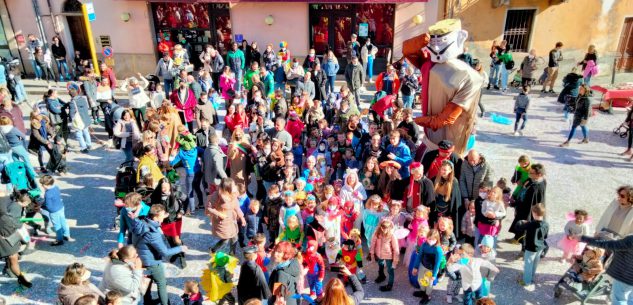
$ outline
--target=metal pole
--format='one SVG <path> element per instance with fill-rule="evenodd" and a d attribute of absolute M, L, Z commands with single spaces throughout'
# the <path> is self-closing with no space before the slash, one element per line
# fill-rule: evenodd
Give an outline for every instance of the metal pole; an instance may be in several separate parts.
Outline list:
<path fill-rule="evenodd" d="M 85 25 L 86 29 L 86 33 L 88 37 L 90 51 L 94 69 L 94 73 L 99 77 L 100 73 L 96 52 L 96 50 L 93 37 L 91 26 L 88 16 L 87 8 L 86 4 L 82 4 L 82 11 Z"/>
<path fill-rule="evenodd" d="M 40 38 L 41 36 L 43 42 L 44 48 L 45 50 L 48 46 L 48 42 L 42 21 L 41 16 L 38 0 L 33 0 L 32 3 L 35 15 L 36 22 L 38 29 L 40 32 Z"/>
<path fill-rule="evenodd" d="M 616 68 L 617 58 L 618 57 L 614 57 L 612 69 L 611 81 L 611 85 L 614 85 L 615 81 Z"/>

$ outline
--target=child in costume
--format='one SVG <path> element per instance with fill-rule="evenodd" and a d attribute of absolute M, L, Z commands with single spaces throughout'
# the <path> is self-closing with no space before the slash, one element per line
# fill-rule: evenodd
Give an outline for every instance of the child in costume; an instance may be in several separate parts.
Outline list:
<path fill-rule="evenodd" d="M 286 225 L 284 229 L 278 237 L 275 243 L 279 243 L 281 241 L 287 241 L 300 248 L 303 242 L 304 234 L 301 228 L 298 215 L 293 215 L 288 218 Z"/>
<path fill-rule="evenodd" d="M 323 297 L 323 284 L 322 284 L 325 274 L 325 266 L 323 258 L 317 251 L 318 249 L 318 243 L 314 240 L 309 241 L 305 252 L 303 255 L 303 265 L 307 270 L 307 281 L 309 286 L 311 299 L 312 297 L 314 299 Z"/>
<path fill-rule="evenodd" d="M 340 245 L 339 238 L 333 237 L 329 237 L 331 238 L 328 238 L 325 245 L 325 249 L 326 257 L 330 266 L 331 267 L 336 265 L 337 264 L 337 260 L 338 252 L 339 254 L 341 248 Z"/>
<path fill-rule="evenodd" d="M 572 213 L 568 213 L 567 217 L 569 221 L 567 223 L 564 228 L 565 236 L 559 241 L 558 245 L 563 251 L 563 255 L 560 261 L 572 261 L 573 256 L 582 254 L 585 244 L 578 241 L 579 237 L 588 234 L 590 219 L 586 210 L 578 209 Z"/>
<path fill-rule="evenodd" d="M 350 238 L 350 232 L 354 229 L 354 225 L 355 221 L 359 218 L 359 212 L 355 208 L 354 202 L 350 201 L 346 201 L 344 205 L 341 217 L 341 238 L 344 240 Z"/>
<path fill-rule="evenodd" d="M 426 304 L 430 302 L 432 290 L 435 283 L 436 283 L 441 263 L 444 258 L 443 250 L 439 244 L 440 236 L 439 232 L 435 229 L 431 229 L 428 234 L 426 240 L 418 250 L 418 255 L 413 263 L 414 267 L 412 271 L 412 276 L 418 276 L 418 282 L 422 290 L 414 292 L 414 296 L 421 297 L 420 304 Z"/>
<path fill-rule="evenodd" d="M 518 160 L 518 164 L 515 169 L 514 173 L 511 179 L 511 182 L 516 185 L 515 189 L 512 193 L 512 200 L 513 202 L 517 200 L 520 192 L 523 187 L 525 183 L 529 178 L 528 172 L 529 172 L 531 165 L 530 157 L 526 155 L 521 155 Z"/>
<path fill-rule="evenodd" d="M 371 240 L 375 231 L 378 226 L 379 222 L 387 213 L 383 202 L 379 195 L 373 195 L 366 201 L 366 207 L 362 215 L 363 222 L 363 226 L 365 231 L 365 238 L 367 243 L 367 247 L 370 247 Z"/>
<path fill-rule="evenodd" d="M 296 204 L 295 199 L 295 193 L 292 191 L 285 191 L 283 196 L 285 204 L 281 207 L 278 220 L 280 224 L 280 234 L 285 230 L 287 221 L 289 217 L 294 216 L 299 217 L 300 211 L 300 207 Z"/>
<path fill-rule="evenodd" d="M 389 210 L 389 214 L 383 217 L 392 221 L 396 230 L 402 228 L 404 228 L 406 223 L 410 222 L 412 219 L 411 215 L 403 211 L 402 210 L 402 206 L 403 202 L 400 200 L 391 200 L 391 204 Z M 406 238 L 400 238 L 399 241 L 400 248 L 406 248 Z"/>
<path fill-rule="evenodd" d="M 326 234 L 326 238 L 334 238 L 339 242 L 341 234 L 342 212 L 340 209 L 340 201 L 338 197 L 332 197 L 325 203 L 324 212 L 324 220 L 323 224 L 325 228 Z"/>
<path fill-rule="evenodd" d="M 280 194 L 279 187 L 276 183 L 270 186 L 268 191 L 268 195 L 264 202 L 265 209 L 264 214 L 263 220 L 267 227 L 268 231 L 270 235 L 270 240 L 272 241 L 276 240 L 279 230 L 280 222 L 278 221 L 283 200 Z"/>
<path fill-rule="evenodd" d="M 233 270 L 235 270 L 239 261 L 238 259 L 219 251 L 214 253 L 208 263 L 208 268 L 204 270 L 201 279 L 201 283 L 204 290 L 207 291 L 207 296 L 209 300 L 218 304 L 223 304 L 227 301 L 230 305 L 235 303 L 235 298 L 232 294 L 231 291 L 235 284 L 233 281 Z"/>
<path fill-rule="evenodd" d="M 409 266 L 413 254 L 416 250 L 424 241 L 429 230 L 428 217 L 429 211 L 427 207 L 423 206 L 418 206 L 416 209 L 414 218 L 409 225 L 410 232 L 406 239 L 407 246 L 404 257 L 404 262 L 405 266 Z"/>
<path fill-rule="evenodd" d="M 361 268 L 363 267 L 362 254 L 362 247 L 359 248 L 354 240 L 348 239 L 343 242 L 343 245 L 337 257 L 337 262 L 344 265 L 353 274 L 357 275 L 357 276 L 361 282 L 365 282 L 366 280 L 363 270 Z M 348 282 L 348 278 L 344 277 L 344 282 Z"/>
<path fill-rule="evenodd" d="M 594 280 L 596 276 L 600 274 L 604 269 L 601 259 L 602 255 L 604 254 L 604 250 L 597 248 L 591 248 L 587 247 L 583 252 L 582 255 L 574 255 L 575 262 L 572 266 L 573 271 L 570 271 L 570 273 L 576 282 L 590 282 Z"/>

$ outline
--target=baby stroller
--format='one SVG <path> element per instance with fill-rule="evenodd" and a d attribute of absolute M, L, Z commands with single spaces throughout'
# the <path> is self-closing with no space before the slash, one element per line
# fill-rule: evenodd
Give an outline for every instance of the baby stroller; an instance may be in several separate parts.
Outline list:
<path fill-rule="evenodd" d="M 134 191 L 137 186 L 136 175 L 136 169 L 134 166 L 134 161 L 128 161 L 123 163 L 118 167 L 116 176 L 115 181 L 115 188 L 114 192 L 115 198 L 114 205 L 117 211 L 114 221 L 113 229 L 117 231 L 120 221 L 120 212 L 123 207 L 125 207 L 123 200 L 127 194 Z"/>
<path fill-rule="evenodd" d="M 594 251 L 594 255 L 597 255 L 602 263 L 603 267 L 602 272 L 589 281 L 583 281 L 581 277 L 574 268 L 574 264 L 569 268 L 554 287 L 554 297 L 559 298 L 564 290 L 570 291 L 574 296 L 580 300 L 583 305 L 593 297 L 605 295 L 609 296 L 611 292 L 611 284 L 604 271 L 609 263 L 611 253 L 607 252 L 595 252 L 596 250 L 586 246 L 582 253 L 583 257 L 587 251 Z M 620 235 L 610 230 L 603 228 L 600 234 L 607 234 L 603 238 L 609 239 L 616 238 Z M 586 265 L 587 268 L 594 268 L 595 266 Z M 576 262 L 582 264 L 581 260 Z"/>
<path fill-rule="evenodd" d="M 627 137 L 629 132 L 631 132 L 627 122 L 623 122 L 620 126 L 615 128 L 612 132 L 622 138 L 626 138 Z"/>

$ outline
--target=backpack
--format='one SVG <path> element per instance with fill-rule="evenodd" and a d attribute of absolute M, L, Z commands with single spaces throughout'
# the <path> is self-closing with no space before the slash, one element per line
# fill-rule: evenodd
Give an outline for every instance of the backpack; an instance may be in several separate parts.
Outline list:
<path fill-rule="evenodd" d="M 514 68 L 515 64 L 514 60 L 511 60 L 505 63 L 505 68 L 508 70 L 510 70 Z"/>
<path fill-rule="evenodd" d="M 134 191 L 137 185 L 136 176 L 137 176 L 136 169 L 133 161 L 123 162 L 118 168 L 115 180 L 115 198 L 124 198 L 127 193 Z"/>

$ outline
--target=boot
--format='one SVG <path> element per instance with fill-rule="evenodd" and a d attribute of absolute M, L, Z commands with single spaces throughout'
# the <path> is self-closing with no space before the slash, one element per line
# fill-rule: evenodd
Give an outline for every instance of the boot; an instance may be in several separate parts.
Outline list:
<path fill-rule="evenodd" d="M 25 278 L 23 274 L 20 274 L 17 278 L 18 284 L 26 288 L 30 288 L 32 287 L 32 283 Z"/>
<path fill-rule="evenodd" d="M 388 284 L 389 285 L 380 286 L 379 289 L 381 292 L 387 292 L 392 290 L 392 285 Z"/>
<path fill-rule="evenodd" d="M 385 279 L 386 281 L 386 277 L 384 273 L 383 272 L 379 272 L 379 276 L 375 279 L 375 283 L 382 283 Z"/>

